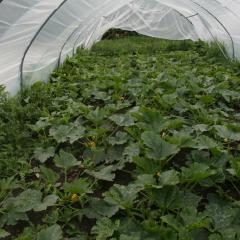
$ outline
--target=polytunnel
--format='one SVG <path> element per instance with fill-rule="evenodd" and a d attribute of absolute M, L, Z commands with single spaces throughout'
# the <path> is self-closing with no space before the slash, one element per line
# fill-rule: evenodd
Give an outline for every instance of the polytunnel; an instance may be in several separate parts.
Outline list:
<path fill-rule="evenodd" d="M 231 58 L 240 58 L 240 0 L 120 0 L 30 0 L 0 0 L 0 84 L 6 86 L 6 90 L 12 94 L 18 92 L 22 87 L 30 85 L 37 80 L 47 81 L 49 75 L 54 69 L 60 65 L 66 56 L 74 54 L 79 46 L 89 48 L 95 42 L 100 40 L 103 34 L 108 30 L 112 28 L 117 28 L 134 31 L 149 36 L 167 39 L 178 40 L 189 39 L 193 40 L 216 41 L 224 43 L 228 53 Z"/>

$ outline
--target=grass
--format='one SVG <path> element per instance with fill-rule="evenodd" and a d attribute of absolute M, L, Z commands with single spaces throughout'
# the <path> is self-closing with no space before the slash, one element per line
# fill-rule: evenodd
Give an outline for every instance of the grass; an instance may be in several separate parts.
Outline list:
<path fill-rule="evenodd" d="M 105 40 L 98 43 L 90 50 L 79 49 L 75 57 L 67 59 L 63 65 L 52 74 L 49 83 L 38 82 L 30 88 L 23 91 L 21 96 L 9 98 L 2 87 L 0 91 L 0 239 L 35 240 L 88 239 L 153 240 L 157 239 L 170 240 L 235 240 L 240 238 L 239 206 L 240 196 L 239 180 L 240 176 L 240 123 L 240 80 L 239 63 L 227 60 L 219 52 L 215 45 L 210 46 L 202 42 L 160 40 L 141 36 L 134 36 L 115 40 Z"/>

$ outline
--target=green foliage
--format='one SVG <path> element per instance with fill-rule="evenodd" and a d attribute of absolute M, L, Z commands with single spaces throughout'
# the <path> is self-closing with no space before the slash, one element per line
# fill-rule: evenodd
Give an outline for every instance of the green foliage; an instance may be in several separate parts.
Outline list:
<path fill-rule="evenodd" d="M 38 160 L 42 163 L 46 162 L 50 157 L 54 157 L 55 153 L 55 148 L 53 147 L 44 148 L 42 147 L 37 147 L 34 152 L 34 158 Z"/>
<path fill-rule="evenodd" d="M 11 234 L 9 233 L 3 229 L 0 229 L 0 239 L 3 239 L 9 236 Z"/>
<path fill-rule="evenodd" d="M 118 220 L 113 223 L 109 218 L 103 218 L 99 220 L 98 219 L 96 226 L 93 227 L 91 231 L 92 234 L 96 235 L 96 240 L 105 240 L 112 236 L 114 233 L 118 228 L 120 224 L 120 221 Z"/>
<path fill-rule="evenodd" d="M 159 136 L 153 132 L 144 132 L 141 137 L 144 143 L 150 150 L 147 155 L 148 155 L 149 158 L 157 159 L 161 160 L 166 158 L 177 153 L 179 150 L 177 146 L 169 143 L 161 139 L 160 136 Z"/>
<path fill-rule="evenodd" d="M 240 222 L 238 218 L 240 211 L 240 157 L 240 136 L 239 119 L 240 93 L 239 63 L 227 61 L 215 46 L 201 42 L 161 40 L 142 36 L 134 36 L 113 40 L 104 40 L 93 46 L 91 50 L 79 49 L 77 54 L 72 58 L 68 58 L 64 64 L 53 73 L 48 83 L 38 82 L 30 88 L 23 91 L 21 96 L 9 97 L 1 86 L 0 96 L 0 239 L 35 240 L 91 239 L 134 240 L 233 240 L 240 239 Z"/>
<path fill-rule="evenodd" d="M 87 171 L 88 174 L 96 178 L 97 179 L 108 181 L 113 181 L 114 177 L 115 179 L 115 174 L 111 172 L 115 171 L 114 170 L 114 166 L 110 165 L 110 166 L 103 167 L 101 170 L 96 172 L 97 171 Z"/>
<path fill-rule="evenodd" d="M 37 240 L 61 240 L 62 238 L 62 234 L 60 226 L 56 225 L 54 225 L 52 226 L 42 230 L 38 233 Z"/>
<path fill-rule="evenodd" d="M 70 153 L 66 152 L 62 150 L 60 150 L 60 152 L 58 156 L 56 156 L 54 160 L 57 167 L 65 169 L 68 169 L 72 167 L 77 166 L 81 163 L 79 162 L 78 162 L 76 158 Z"/>
<path fill-rule="evenodd" d="M 69 141 L 71 144 L 73 143 L 84 136 L 85 130 L 86 129 L 77 122 L 66 125 L 61 125 L 57 126 L 55 125 L 50 129 L 49 134 L 59 143 L 65 142 Z"/>
<path fill-rule="evenodd" d="M 117 39 L 122 37 L 133 36 L 138 36 L 139 34 L 137 32 L 127 31 L 120 29 L 112 29 L 108 30 L 103 36 L 102 39 Z"/>

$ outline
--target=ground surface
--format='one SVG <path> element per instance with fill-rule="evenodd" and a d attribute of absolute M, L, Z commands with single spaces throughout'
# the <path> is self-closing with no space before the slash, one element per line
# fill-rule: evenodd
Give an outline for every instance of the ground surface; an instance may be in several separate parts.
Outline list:
<path fill-rule="evenodd" d="M 170 42 L 140 37 L 132 37 L 114 41 L 102 41 L 90 51 L 79 50 L 77 56 L 66 61 L 62 68 L 52 74 L 50 84 L 37 83 L 20 97 L 9 99 L 1 92 L 0 105 L 0 239 L 37 240 L 83 239 L 158 240 L 235 240 L 240 239 L 240 124 L 240 74 L 238 64 L 229 64 L 214 47 L 208 49 L 203 43 L 177 42 Z"/>

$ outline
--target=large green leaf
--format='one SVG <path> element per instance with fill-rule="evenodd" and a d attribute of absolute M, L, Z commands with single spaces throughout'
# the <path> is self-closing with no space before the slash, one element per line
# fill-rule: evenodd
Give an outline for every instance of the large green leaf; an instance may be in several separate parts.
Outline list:
<path fill-rule="evenodd" d="M 96 240 L 106 240 L 113 235 L 115 231 L 119 228 L 120 224 L 120 222 L 121 221 L 117 220 L 114 222 L 113 222 L 108 218 L 104 217 L 104 218 L 98 220 L 95 226 L 92 228 L 91 233 L 94 235 L 96 235 Z"/>
<path fill-rule="evenodd" d="M 89 114 L 85 117 L 97 125 L 99 125 L 103 123 L 104 118 L 106 118 L 106 111 L 104 109 L 100 109 L 98 106 L 97 108 L 89 113 L 87 113 Z"/>
<path fill-rule="evenodd" d="M 17 199 L 12 197 L 13 198 L 8 198 L 3 204 L 3 210 L 4 208 L 6 212 L 3 214 L 1 214 L 0 223 L 1 224 L 5 224 L 13 226 L 17 224 L 19 220 L 20 221 L 25 221 L 29 220 L 27 215 L 26 213 L 21 211 L 23 209 L 18 210 L 17 203 L 16 204 Z M 24 208 L 23 210 L 25 210 Z"/>
<path fill-rule="evenodd" d="M 168 225 L 178 232 L 182 232 L 181 231 L 183 228 L 182 223 L 177 219 L 176 218 L 174 215 L 170 214 L 164 216 L 162 216 L 161 219 L 164 223 Z"/>
<path fill-rule="evenodd" d="M 80 165 L 80 162 L 78 161 L 77 160 L 72 154 L 64 151 L 65 150 L 60 150 L 60 151 L 59 155 L 55 156 L 54 161 L 57 167 L 64 168 L 64 169 L 68 169 L 72 167 Z"/>
<path fill-rule="evenodd" d="M 116 114 L 112 116 L 109 119 L 115 123 L 119 126 L 132 126 L 136 123 L 134 123 L 134 119 L 128 114 Z"/>
<path fill-rule="evenodd" d="M 34 158 L 38 160 L 42 163 L 46 162 L 50 157 L 54 157 L 55 153 L 55 148 L 53 147 L 44 148 L 42 147 L 37 147 L 34 151 Z"/>
<path fill-rule="evenodd" d="M 84 137 L 85 131 L 85 127 L 84 127 L 78 123 L 77 122 L 71 125 L 70 126 L 69 131 L 67 135 L 67 137 L 70 143 L 73 143 L 78 140 Z"/>
<path fill-rule="evenodd" d="M 3 229 L 0 229 L 0 239 L 3 239 L 9 236 L 10 234 L 10 233 Z"/>
<path fill-rule="evenodd" d="M 48 117 L 43 118 L 42 116 L 36 123 L 35 125 L 30 125 L 31 129 L 37 132 L 40 132 L 38 131 L 42 130 L 51 125 Z"/>
<path fill-rule="evenodd" d="M 43 211 L 47 209 L 48 207 L 52 206 L 57 202 L 58 198 L 57 196 L 53 194 L 51 195 L 46 196 L 42 202 L 42 194 L 40 191 L 28 189 L 29 190 L 27 190 L 23 192 L 18 196 L 17 197 L 14 202 L 15 207 L 18 212 L 23 212 L 21 213 L 27 212 L 31 210 L 38 211 Z"/>
<path fill-rule="evenodd" d="M 89 206 L 86 210 L 86 216 L 90 218 L 96 218 L 109 217 L 109 218 L 113 216 L 118 212 L 119 208 L 119 206 L 114 204 L 111 204 L 102 199 L 95 198 L 91 198 L 89 202 Z"/>
<path fill-rule="evenodd" d="M 140 148 L 138 144 L 136 143 L 130 143 L 125 149 L 123 154 L 127 159 L 130 162 L 132 162 L 134 157 L 139 156 L 140 152 Z"/>
<path fill-rule="evenodd" d="M 166 171 L 160 174 L 159 181 L 159 185 L 162 186 L 172 186 L 177 185 L 180 181 L 179 177 L 179 173 L 177 171 L 173 170 L 168 170 L 170 171 Z"/>
<path fill-rule="evenodd" d="M 80 194 L 91 193 L 92 191 L 91 189 L 89 180 L 85 178 L 81 178 L 79 179 L 75 179 L 73 182 L 69 183 L 65 183 L 64 186 L 64 190 L 67 192 L 69 192 L 73 194 Z"/>
<path fill-rule="evenodd" d="M 62 240 L 62 231 L 59 225 L 55 225 L 48 227 L 40 231 L 37 236 L 37 240 Z"/>
<path fill-rule="evenodd" d="M 97 179 L 108 181 L 113 181 L 114 177 L 115 179 L 115 174 L 113 173 L 114 167 L 115 166 L 108 166 L 106 167 L 105 167 L 98 171 L 87 171 L 88 174 L 96 178 Z"/>
<path fill-rule="evenodd" d="M 172 132 L 174 133 L 173 136 L 169 136 L 168 139 L 168 140 L 171 144 L 175 144 L 176 145 L 180 148 L 198 148 L 197 145 L 196 141 L 194 141 L 193 137 L 187 131 L 186 133 L 182 132 L 180 133 L 176 131 Z"/>
<path fill-rule="evenodd" d="M 210 224 L 211 222 L 208 216 L 200 212 L 198 212 L 197 208 L 196 208 L 192 206 L 187 206 L 181 211 L 180 215 L 179 215 L 184 223 L 184 227 L 185 226 L 189 229 L 193 230 L 194 229 L 199 229 L 206 228 L 206 229 L 210 228 Z"/>
<path fill-rule="evenodd" d="M 95 90 L 97 91 L 93 91 L 92 94 L 93 95 L 95 99 L 100 100 L 102 100 L 106 101 L 110 99 L 111 98 L 106 92 Z"/>
<path fill-rule="evenodd" d="M 154 175 L 150 174 L 141 174 L 143 175 L 138 175 L 137 180 L 134 182 L 137 184 L 144 187 L 145 188 L 161 188 L 161 187 L 157 185 L 156 178 L 155 180 Z"/>
<path fill-rule="evenodd" d="M 26 212 L 31 210 L 38 206 L 40 203 L 41 205 L 42 194 L 40 191 L 36 190 L 28 189 L 21 193 L 16 199 L 14 203 L 15 206 L 17 211 L 20 212 Z"/>
<path fill-rule="evenodd" d="M 198 125 L 194 125 L 193 128 L 194 130 L 201 133 L 206 132 L 208 131 L 209 127 L 208 125 L 204 124 L 196 124 Z"/>
<path fill-rule="evenodd" d="M 144 132 L 141 137 L 144 143 L 147 147 L 151 149 L 151 150 L 148 151 L 148 155 L 150 158 L 157 159 L 163 159 L 175 154 L 180 150 L 177 146 L 178 145 L 171 144 L 161 139 L 161 137 L 155 133 L 150 131 L 146 132 Z"/>
<path fill-rule="evenodd" d="M 68 135 L 70 130 L 69 126 L 65 125 L 57 125 L 59 126 L 54 126 L 50 129 L 49 133 L 51 137 L 52 136 L 58 143 L 65 142 L 68 140 Z"/>
<path fill-rule="evenodd" d="M 46 196 L 40 204 L 34 208 L 34 211 L 38 211 L 37 212 L 41 211 L 45 211 L 47 208 L 55 205 L 58 199 L 58 196 L 57 196 L 53 194 L 51 195 Z"/>
<path fill-rule="evenodd" d="M 92 162 L 96 164 L 98 164 L 105 161 L 106 157 L 105 149 L 102 147 L 97 147 L 95 148 L 89 148 L 85 149 L 85 152 L 84 150 L 83 155 L 84 159 L 91 159 Z"/>
<path fill-rule="evenodd" d="M 60 176 L 54 171 L 51 169 L 44 166 L 40 166 L 41 173 L 40 177 L 41 175 L 42 179 L 48 183 L 53 184 L 58 180 Z"/>
<path fill-rule="evenodd" d="M 160 112 L 155 110 L 149 109 L 145 109 L 142 113 L 141 119 L 142 118 L 140 123 L 138 124 L 142 127 L 147 130 L 154 131 L 160 133 L 164 128 L 165 130 L 166 125 L 166 121 L 160 113 Z"/>
<path fill-rule="evenodd" d="M 217 195 L 211 195 L 208 197 L 209 203 L 206 207 L 205 214 L 209 216 L 213 221 L 213 226 L 215 230 L 216 231 L 220 231 L 220 232 L 232 227 L 237 226 L 239 230 L 239 224 L 240 223 L 236 222 L 239 214 L 239 209 L 231 207 L 231 203 L 219 199 Z M 237 224 L 237 225 L 234 224 L 238 223 Z"/>
<path fill-rule="evenodd" d="M 144 157 L 136 157 L 135 159 L 134 157 L 134 162 L 136 165 L 139 171 L 143 174 L 149 174 L 153 175 L 157 173 L 155 172 L 162 170 L 162 169 L 158 161 L 156 161 L 153 159 L 148 159 Z"/>
<path fill-rule="evenodd" d="M 186 207 L 187 206 L 197 207 L 201 199 L 202 198 L 194 194 L 189 191 L 184 191 L 180 190 L 177 186 L 169 186 L 159 189 L 153 189 L 151 197 L 152 199 L 157 205 L 158 206 L 163 209 L 181 209 Z"/>
<path fill-rule="evenodd" d="M 51 136 L 59 143 L 65 142 L 70 141 L 68 142 L 73 143 L 76 141 L 80 139 L 84 136 L 85 132 L 85 127 L 84 127 L 77 122 L 73 123 L 68 124 L 70 125 L 57 125 L 52 127 L 49 132 L 50 136 Z"/>
<path fill-rule="evenodd" d="M 184 182 L 198 182 L 213 175 L 217 173 L 215 170 L 211 169 L 208 165 L 200 163 L 194 162 L 194 163 L 187 167 L 182 167 L 181 170 L 182 170 L 181 179 Z"/>
<path fill-rule="evenodd" d="M 237 132 L 237 130 L 234 130 L 226 126 L 220 125 L 216 125 L 215 128 L 217 131 L 218 135 L 222 138 L 231 140 L 238 141 L 240 140 L 240 132 L 239 128 Z"/>
<path fill-rule="evenodd" d="M 214 148 L 218 146 L 217 142 L 216 142 L 211 138 L 207 136 L 202 135 L 200 136 L 196 139 L 196 144 L 195 148 L 200 149 L 198 150 L 209 149 Z"/>
<path fill-rule="evenodd" d="M 136 184 L 131 184 L 127 186 L 125 186 L 116 184 L 112 187 L 111 187 L 109 191 L 104 193 L 104 200 L 110 204 L 119 206 L 122 209 L 131 208 L 133 205 L 138 193 L 143 187 Z"/>
<path fill-rule="evenodd" d="M 125 132 L 118 131 L 114 137 L 110 137 L 108 138 L 108 142 L 112 145 L 120 145 L 124 144 L 128 142 L 129 138 L 128 134 Z"/>

